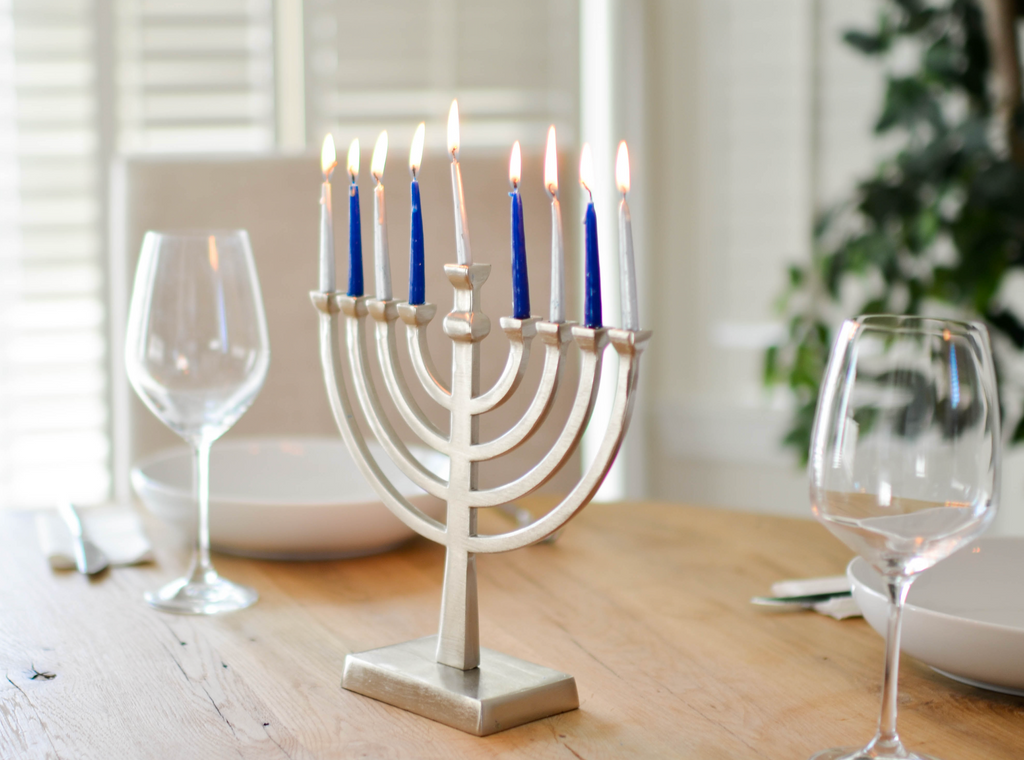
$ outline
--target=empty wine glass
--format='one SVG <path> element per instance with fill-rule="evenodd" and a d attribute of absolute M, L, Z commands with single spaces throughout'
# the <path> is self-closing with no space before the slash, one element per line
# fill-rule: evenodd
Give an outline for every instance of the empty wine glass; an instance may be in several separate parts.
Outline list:
<path fill-rule="evenodd" d="M 264 382 L 269 363 L 269 340 L 260 290 L 247 232 L 239 231 L 170 234 L 149 232 L 145 235 L 134 283 L 127 330 L 125 358 L 128 377 L 135 391 L 158 418 L 192 446 L 195 457 L 195 481 L 198 509 L 198 526 L 195 550 L 188 575 L 144 596 L 151 606 L 169 612 L 207 614 L 242 609 L 257 601 L 257 591 L 221 578 L 211 564 L 209 542 L 209 456 L 212 443 L 231 427 L 252 404 Z"/>
<path fill-rule="evenodd" d="M 865 747 L 827 750 L 814 755 L 812 760 L 917 760 L 928 757 L 905 750 L 896 730 L 898 667 L 902 610 L 911 584 L 916 576 L 976 538 L 993 519 L 998 499 L 1000 450 L 999 407 L 987 329 L 981 324 L 916 317 L 877 315 L 846 321 L 839 331 L 822 385 L 811 441 L 809 469 L 813 513 L 831 532 L 857 552 L 882 575 L 890 602 L 881 711 L 877 734 Z"/>

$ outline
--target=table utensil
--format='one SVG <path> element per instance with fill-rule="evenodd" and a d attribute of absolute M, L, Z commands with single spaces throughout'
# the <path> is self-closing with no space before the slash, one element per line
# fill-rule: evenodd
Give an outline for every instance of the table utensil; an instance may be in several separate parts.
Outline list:
<path fill-rule="evenodd" d="M 921 576 L 910 592 L 904 615 L 901 649 L 946 676 L 971 685 L 1000 692 L 1024 696 L 1024 597 L 1021 590 L 1024 573 L 1024 537 L 984 537 Z M 883 580 L 862 558 L 851 562 L 848 572 L 856 598 L 869 624 L 883 636 L 885 631 L 888 605 Z"/>
<path fill-rule="evenodd" d="M 876 315 L 843 322 L 835 342 L 822 385 L 812 433 L 809 467 L 811 502 L 815 517 L 881 574 L 889 605 L 881 716 L 876 736 L 863 748 L 830 749 L 813 755 L 814 760 L 916 760 L 925 756 L 906 751 L 896 730 L 898 666 L 902 613 L 913 578 L 971 541 L 993 520 L 997 503 L 1000 448 L 998 399 L 987 331 L 982 324 L 915 317 Z"/>
<path fill-rule="evenodd" d="M 812 594 L 789 596 L 755 596 L 751 598 L 751 604 L 781 608 L 804 609 L 812 609 L 816 604 L 836 598 L 843 598 L 852 596 L 850 591 L 819 594 Z"/>
<path fill-rule="evenodd" d="M 128 377 L 137 394 L 160 420 L 182 437 L 193 448 L 198 512 L 195 550 L 188 575 L 144 596 L 149 605 L 168 612 L 207 614 L 241 609 L 257 601 L 257 591 L 219 577 L 210 560 L 209 531 L 209 459 L 212 443 L 231 427 L 251 405 L 262 386 L 269 364 L 269 343 L 260 290 L 247 232 L 240 231 L 171 234 L 148 232 L 144 239 L 135 279 L 128 321 L 125 356 Z"/>
<path fill-rule="evenodd" d="M 220 442 L 211 453 L 210 506 L 210 538 L 213 549 L 231 554 L 275 560 L 320 560 L 362 556 L 386 551 L 410 539 L 415 533 L 386 508 L 361 474 L 343 442 L 336 437 L 295 437 L 234 438 Z M 151 513 L 193 535 L 196 523 L 190 452 L 178 447 L 157 454 L 134 467 L 131 477 L 135 490 Z M 444 503 L 413 484 L 383 454 L 382 448 L 374 442 L 369 449 L 401 494 L 434 519 L 444 518 Z M 448 458 L 422 446 L 410 446 L 410 451 L 436 476 L 447 479 Z"/>
<path fill-rule="evenodd" d="M 66 525 L 71 535 L 76 569 L 81 573 L 88 576 L 94 575 L 105 569 L 109 563 L 108 558 L 87 536 L 78 511 L 71 502 L 60 502 L 58 506 L 58 512 Z"/>
<path fill-rule="evenodd" d="M 79 514 L 85 535 L 105 556 L 110 567 L 123 566 L 152 562 L 154 558 L 151 545 L 143 528 L 139 515 L 133 507 L 122 505 L 91 506 L 85 514 Z M 36 511 L 34 522 L 40 549 L 52 569 L 59 570 L 76 569 L 74 539 L 58 509 Z"/>

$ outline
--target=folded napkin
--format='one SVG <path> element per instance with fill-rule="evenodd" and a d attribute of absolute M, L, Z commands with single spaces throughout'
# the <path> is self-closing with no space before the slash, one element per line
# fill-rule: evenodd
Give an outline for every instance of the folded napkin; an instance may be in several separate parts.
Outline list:
<path fill-rule="evenodd" d="M 149 541 L 144 532 L 138 515 L 131 507 L 112 506 L 87 508 L 79 510 L 85 534 L 95 545 L 107 555 L 111 565 L 127 565 L 153 561 L 154 557 Z M 75 569 L 73 541 L 69 527 L 55 510 L 46 510 L 36 514 L 36 527 L 41 549 L 54 569 Z"/>
<path fill-rule="evenodd" d="M 841 592 L 850 590 L 850 581 L 845 575 L 815 578 L 787 580 L 777 582 L 772 585 L 771 592 L 773 596 L 797 596 Z M 855 600 L 849 596 L 840 596 L 812 605 L 815 611 L 832 617 L 838 620 L 859 616 L 862 614 Z"/>

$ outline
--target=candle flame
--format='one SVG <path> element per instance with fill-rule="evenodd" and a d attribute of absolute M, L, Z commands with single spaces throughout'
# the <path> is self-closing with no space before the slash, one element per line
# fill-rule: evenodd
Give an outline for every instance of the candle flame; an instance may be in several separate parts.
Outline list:
<path fill-rule="evenodd" d="M 447 142 L 449 154 L 452 154 L 454 160 L 458 158 L 460 137 L 458 104 L 457 99 L 452 102 L 449 114 L 447 129 Z"/>
<path fill-rule="evenodd" d="M 412 176 L 415 179 L 421 165 L 425 135 L 425 123 L 421 122 L 416 129 L 413 138 L 410 150 L 409 165 Z"/>
<path fill-rule="evenodd" d="M 545 157 L 545 168 L 544 181 L 546 190 L 550 196 L 556 197 L 558 193 L 558 171 L 555 127 L 553 125 L 549 127 Z"/>
<path fill-rule="evenodd" d="M 387 156 L 388 142 L 387 130 L 381 132 L 376 142 L 371 161 L 371 174 L 377 182 L 380 182 L 384 171 Z"/>
<path fill-rule="evenodd" d="M 630 189 L 630 171 L 628 149 L 625 141 L 621 141 L 618 148 L 616 163 L 616 181 L 619 191 L 624 195 L 628 193 Z"/>
<path fill-rule="evenodd" d="M 593 196 L 594 182 L 593 184 L 594 170 L 591 149 L 589 143 L 584 143 L 581 153 L 580 164 L 580 182 L 590 195 Z"/>
<path fill-rule="evenodd" d="M 360 163 L 360 146 L 358 138 L 354 138 L 350 144 L 347 156 L 347 162 L 348 172 L 354 183 L 359 173 Z"/>
<path fill-rule="evenodd" d="M 321 161 L 322 172 L 325 178 L 329 178 L 337 164 L 337 159 L 334 138 L 329 132 L 324 139 L 322 148 Z"/>
<path fill-rule="evenodd" d="M 215 236 L 211 235 L 208 238 L 208 259 L 212 270 L 216 273 L 219 269 L 219 256 L 216 244 L 216 240 Z"/>
<path fill-rule="evenodd" d="M 516 190 L 521 179 L 521 150 L 519 141 L 516 141 L 513 146 L 511 154 L 509 169 L 509 179 L 513 190 Z"/>

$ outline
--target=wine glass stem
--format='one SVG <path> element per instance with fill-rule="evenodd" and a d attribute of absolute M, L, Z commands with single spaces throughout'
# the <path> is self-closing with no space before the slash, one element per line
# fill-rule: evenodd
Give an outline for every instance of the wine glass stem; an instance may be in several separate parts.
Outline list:
<path fill-rule="evenodd" d="M 897 731 L 898 679 L 902 614 L 912 578 L 898 577 L 887 580 L 886 584 L 890 602 L 886 642 L 886 651 L 881 712 L 879 723 L 878 734 L 872 744 L 876 746 L 898 746 L 900 742 Z"/>
<path fill-rule="evenodd" d="M 190 574 L 193 581 L 206 582 L 213 580 L 208 576 L 216 574 L 210 559 L 209 502 L 209 469 L 211 442 L 206 440 L 202 440 L 193 447 L 195 462 L 196 486 L 198 510 L 197 533 L 195 552 L 192 569 Z"/>

